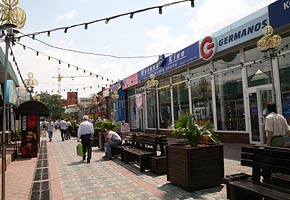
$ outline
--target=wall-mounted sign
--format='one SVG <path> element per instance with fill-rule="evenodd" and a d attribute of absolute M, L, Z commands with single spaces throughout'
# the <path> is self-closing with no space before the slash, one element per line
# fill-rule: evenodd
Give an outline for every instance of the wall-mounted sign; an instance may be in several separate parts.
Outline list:
<path fill-rule="evenodd" d="M 262 34 L 262 30 L 265 26 L 269 25 L 269 19 L 267 11 L 267 9 L 262 9 L 261 11 L 251 17 L 248 17 L 244 19 L 239 21 L 241 25 L 237 26 L 231 25 L 228 26 L 228 31 L 218 35 L 214 34 L 213 35 L 216 39 L 217 47 L 216 52 L 219 52 L 232 47 L 243 43 L 250 40 L 261 36 Z"/>
<path fill-rule="evenodd" d="M 270 25 L 275 29 L 279 28 L 288 24 L 290 24 L 290 0 L 279 0 L 269 5 L 269 11 Z"/>
<path fill-rule="evenodd" d="M 200 41 L 199 45 L 199 49 L 201 58 L 203 58 L 205 60 L 210 60 L 215 54 L 217 47 L 216 43 L 215 38 L 214 38 L 210 36 L 206 36 L 205 38 Z"/>
<path fill-rule="evenodd" d="M 16 105 L 17 103 L 17 99 L 16 88 L 14 82 L 11 80 L 7 80 L 6 93 L 6 102 L 9 103 Z"/>
<path fill-rule="evenodd" d="M 195 42 L 195 43 L 175 53 L 174 53 L 167 57 L 163 59 L 163 64 L 161 65 L 160 66 L 159 61 L 149 66 L 138 72 L 137 71 L 138 77 L 138 83 L 143 82 L 149 79 L 151 74 L 158 75 L 165 73 L 172 70 L 180 67 L 186 64 L 195 60 L 199 59 L 199 47 L 198 42 Z"/>

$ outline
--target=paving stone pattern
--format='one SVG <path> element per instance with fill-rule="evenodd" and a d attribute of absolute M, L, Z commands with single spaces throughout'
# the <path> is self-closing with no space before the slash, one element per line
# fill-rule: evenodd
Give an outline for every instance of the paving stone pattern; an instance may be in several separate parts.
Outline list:
<path fill-rule="evenodd" d="M 51 199 L 54 200 L 62 199 L 67 200 L 96 200 L 101 199 L 128 200 L 132 199 L 137 200 L 142 200 L 173 199 L 177 200 L 182 199 L 213 200 L 219 200 L 226 199 L 226 188 L 223 184 L 217 187 L 202 190 L 193 192 L 188 192 L 172 184 L 166 180 L 166 175 L 157 176 L 148 171 L 141 173 L 135 164 L 125 164 L 115 157 L 112 161 L 103 161 L 102 156 L 105 154 L 96 147 L 93 147 L 92 159 L 90 163 L 83 162 L 81 157 L 77 156 L 76 151 L 76 137 L 69 140 L 61 141 L 59 130 L 53 134 L 53 142 L 47 142 L 48 155 L 48 168 L 52 187 L 51 192 Z M 225 175 L 243 172 L 250 173 L 250 168 L 240 166 L 239 161 L 235 160 L 225 159 Z"/>

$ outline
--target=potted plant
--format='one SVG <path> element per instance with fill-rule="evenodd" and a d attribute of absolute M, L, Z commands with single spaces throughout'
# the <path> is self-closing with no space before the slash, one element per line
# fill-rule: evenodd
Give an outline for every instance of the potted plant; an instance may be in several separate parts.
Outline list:
<path fill-rule="evenodd" d="M 173 135 L 178 138 L 182 138 L 186 140 L 186 142 L 179 144 L 166 146 L 167 160 L 167 180 L 175 184 L 188 191 L 191 191 L 206 188 L 213 187 L 221 184 L 224 176 L 223 146 L 217 137 L 217 134 L 213 132 L 214 128 L 212 123 L 208 123 L 201 127 L 196 121 L 193 115 L 186 113 L 178 120 L 172 130 Z M 204 139 L 204 143 L 200 141 Z"/>

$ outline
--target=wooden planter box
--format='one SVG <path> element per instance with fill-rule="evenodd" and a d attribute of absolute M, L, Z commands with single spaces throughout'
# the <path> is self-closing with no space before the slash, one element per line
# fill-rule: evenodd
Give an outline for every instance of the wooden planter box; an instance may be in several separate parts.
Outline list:
<path fill-rule="evenodd" d="M 166 174 L 167 170 L 166 156 L 154 156 L 150 157 L 151 172 L 157 175 L 159 175 Z"/>
<path fill-rule="evenodd" d="M 167 180 L 188 191 L 192 191 L 217 186 L 221 184 L 223 180 L 224 176 L 224 164 L 223 149 L 223 145 L 211 145 L 203 147 L 186 147 L 183 145 L 172 145 L 166 146 L 167 158 Z"/>

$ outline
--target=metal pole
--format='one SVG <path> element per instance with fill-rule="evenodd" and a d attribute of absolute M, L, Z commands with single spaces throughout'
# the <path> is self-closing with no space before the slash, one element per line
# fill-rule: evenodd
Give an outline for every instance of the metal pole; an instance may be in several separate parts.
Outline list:
<path fill-rule="evenodd" d="M 155 92 L 155 135 L 157 135 L 159 131 L 158 128 L 158 109 L 157 100 L 158 96 L 157 98 L 158 94 L 157 90 L 157 86 L 156 84 L 154 88 Z"/>
<path fill-rule="evenodd" d="M 5 43 L 6 47 L 5 52 L 4 70 L 4 74 L 3 93 L 3 109 L 2 113 L 3 117 L 2 136 L 2 194 L 1 192 L 2 200 L 5 200 L 5 180 L 6 162 L 6 140 L 5 136 L 6 130 L 6 102 L 7 78 L 8 59 L 9 43 L 9 37 L 11 37 L 7 35 L 5 38 Z"/>

